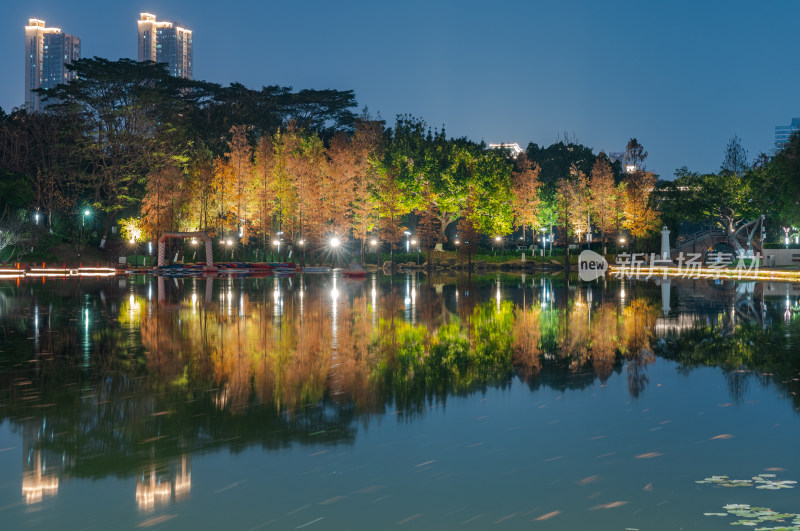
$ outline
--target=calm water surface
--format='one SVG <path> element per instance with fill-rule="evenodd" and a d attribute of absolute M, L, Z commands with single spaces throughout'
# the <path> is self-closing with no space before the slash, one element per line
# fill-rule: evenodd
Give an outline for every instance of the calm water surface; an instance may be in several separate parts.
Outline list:
<path fill-rule="evenodd" d="M 95 529 L 152 527 L 159 529 L 601 529 L 605 530 L 724 529 L 749 515 L 733 515 L 722 507 L 734 503 L 770 508 L 789 515 L 760 521 L 755 528 L 790 526 L 800 509 L 800 489 L 764 489 L 765 481 L 800 480 L 800 326 L 799 285 L 702 281 L 573 283 L 549 276 L 446 278 L 371 276 L 361 282 L 321 275 L 300 277 L 208 280 L 133 276 L 108 279 L 0 281 L 0 528 L 5 529 Z M 747 480 L 761 473 L 776 476 L 734 488 L 696 482 L 717 474 Z"/>

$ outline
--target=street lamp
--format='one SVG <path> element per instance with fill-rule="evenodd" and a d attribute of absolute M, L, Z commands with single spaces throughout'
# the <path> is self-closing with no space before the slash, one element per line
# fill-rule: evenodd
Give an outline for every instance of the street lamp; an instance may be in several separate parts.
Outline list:
<path fill-rule="evenodd" d="M 82 224 L 85 228 L 85 219 L 86 217 L 91 215 L 91 211 L 87 209 L 83 211 L 82 222 Z"/>
<path fill-rule="evenodd" d="M 377 249 L 378 244 L 377 240 L 373 238 L 370 242 L 370 246 L 373 248 L 373 252 L 375 252 L 376 256 L 376 267 L 379 267 L 380 257 L 378 251 L 378 247 Z"/>
<path fill-rule="evenodd" d="M 408 231 L 404 231 L 404 235 L 405 234 L 407 239 L 406 246 L 406 252 L 408 253 L 410 252 L 409 245 L 410 237 L 411 233 Z"/>
<path fill-rule="evenodd" d="M 414 239 L 410 241 L 410 244 L 417 247 L 417 265 L 419 265 L 419 247 L 418 243 L 416 239 Z"/>
<path fill-rule="evenodd" d="M 277 238 L 272 240 L 271 245 L 272 243 L 272 258 L 274 261 L 275 257 L 275 254 L 276 250 L 279 256 L 280 252 L 280 240 L 281 239 Z"/>
<path fill-rule="evenodd" d="M 547 240 L 546 235 L 546 229 L 545 227 L 541 227 L 542 237 L 541 236 L 542 246 L 542 257 L 544 257 L 545 253 Z"/>
<path fill-rule="evenodd" d="M 332 237 L 330 241 L 330 246 L 335 249 L 339 247 L 341 243 L 338 237 Z"/>
<path fill-rule="evenodd" d="M 502 247 L 502 237 L 498 235 L 494 239 L 497 244 L 501 245 L 501 257 L 504 253 L 504 249 Z"/>

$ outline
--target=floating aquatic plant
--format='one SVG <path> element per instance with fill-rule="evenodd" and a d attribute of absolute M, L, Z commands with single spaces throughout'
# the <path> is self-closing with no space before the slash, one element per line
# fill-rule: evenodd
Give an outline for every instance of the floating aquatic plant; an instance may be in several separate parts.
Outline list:
<path fill-rule="evenodd" d="M 724 475 L 715 475 L 696 482 L 698 484 L 711 484 L 722 487 L 753 487 L 764 490 L 776 490 L 788 488 L 794 488 L 798 481 L 786 480 L 777 480 L 775 474 L 761 474 L 748 479 L 732 479 L 728 476 Z"/>
<path fill-rule="evenodd" d="M 734 516 L 740 518 L 730 524 L 750 527 L 754 527 L 756 531 L 800 531 L 800 514 L 792 513 L 780 513 L 765 507 L 755 507 L 745 504 L 729 504 L 722 507 L 728 513 L 703 513 L 707 516 Z M 780 523 L 781 525 L 774 526 L 773 523 Z"/>

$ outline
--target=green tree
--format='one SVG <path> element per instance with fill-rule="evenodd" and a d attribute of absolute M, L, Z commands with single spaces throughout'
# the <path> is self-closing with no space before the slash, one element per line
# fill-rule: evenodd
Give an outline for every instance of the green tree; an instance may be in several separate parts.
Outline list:
<path fill-rule="evenodd" d="M 123 59 L 116 61 L 95 57 L 75 61 L 67 67 L 74 71 L 76 77 L 72 82 L 42 91 L 45 99 L 55 103 L 50 107 L 55 112 L 79 117 L 85 140 L 81 147 L 81 157 L 88 161 L 90 168 L 85 173 L 86 188 L 93 192 L 92 203 L 94 208 L 106 213 L 103 235 L 104 240 L 110 227 L 125 208 L 138 205 L 144 194 L 147 175 L 184 153 L 177 140 L 182 107 L 182 95 L 190 86 L 189 82 L 169 76 L 164 65 Z"/>

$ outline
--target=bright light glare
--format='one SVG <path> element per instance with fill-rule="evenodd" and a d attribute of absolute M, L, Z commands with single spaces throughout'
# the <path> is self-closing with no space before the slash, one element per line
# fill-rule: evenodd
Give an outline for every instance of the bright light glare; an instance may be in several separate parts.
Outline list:
<path fill-rule="evenodd" d="M 412 240 L 410 241 L 411 245 L 416 245 L 417 243 L 417 241 L 416 240 Z"/>
<path fill-rule="evenodd" d="M 370 241 L 370 244 L 373 246 L 377 245 L 377 241 L 373 239 L 373 240 Z"/>
<path fill-rule="evenodd" d="M 273 246 L 278 246 L 280 245 L 280 241 L 278 240 L 273 240 L 272 243 Z"/>
<path fill-rule="evenodd" d="M 501 239 L 501 237 L 500 236 L 496 236 L 495 239 L 495 240 L 499 242 Z"/>
<path fill-rule="evenodd" d="M 85 216 L 88 216 L 92 213 L 88 210 L 85 210 L 84 213 Z"/>
<path fill-rule="evenodd" d="M 299 245 L 303 246 L 305 244 L 305 240 L 303 239 L 302 239 L 298 241 Z"/>
<path fill-rule="evenodd" d="M 459 245 L 461 242 L 459 240 L 455 240 L 455 245 Z"/>
<path fill-rule="evenodd" d="M 334 248 L 338 247 L 340 245 L 340 241 L 337 237 L 333 237 L 330 241 L 330 246 Z"/>
<path fill-rule="evenodd" d="M 622 238 L 619 240 L 621 244 L 624 244 L 626 240 L 624 239 L 626 238 Z"/>

